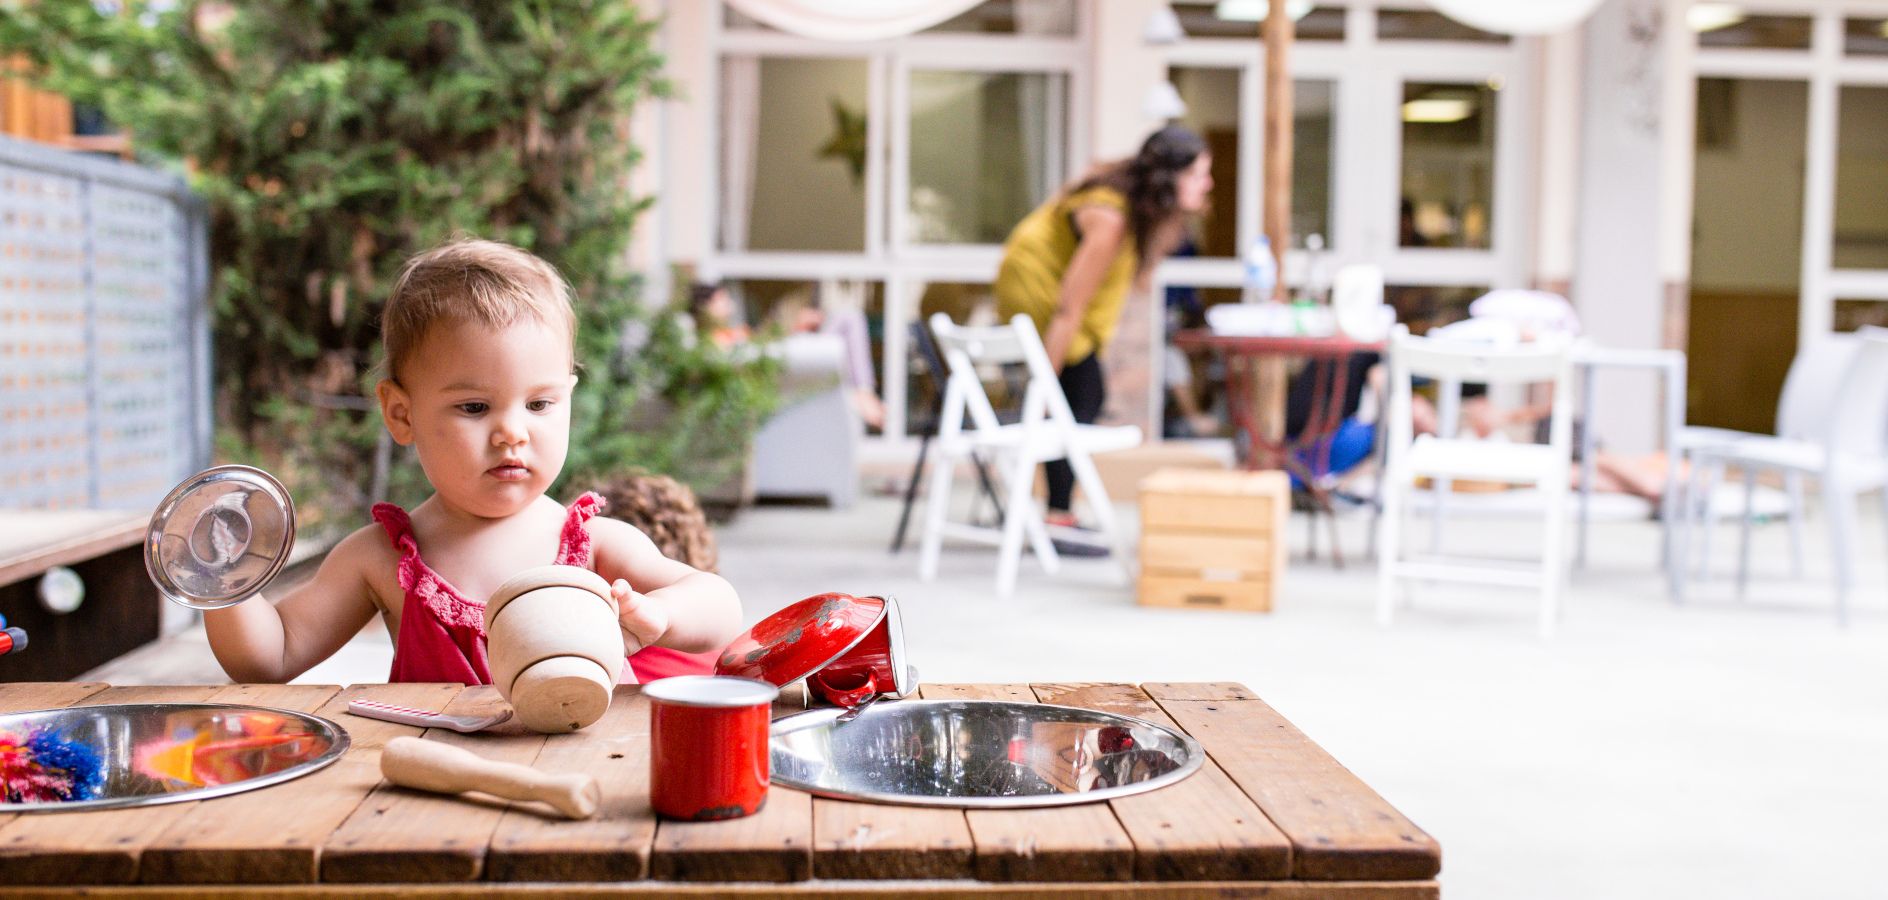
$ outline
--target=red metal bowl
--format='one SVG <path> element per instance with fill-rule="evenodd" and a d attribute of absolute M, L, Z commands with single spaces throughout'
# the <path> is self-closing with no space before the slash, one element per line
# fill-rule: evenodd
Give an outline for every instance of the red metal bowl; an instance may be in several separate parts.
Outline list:
<path fill-rule="evenodd" d="M 835 662 L 866 638 L 887 614 L 887 602 L 881 597 L 859 597 L 837 592 L 812 596 L 767 616 L 727 646 L 716 664 L 716 674 L 757 679 L 779 686 L 789 685 Z"/>

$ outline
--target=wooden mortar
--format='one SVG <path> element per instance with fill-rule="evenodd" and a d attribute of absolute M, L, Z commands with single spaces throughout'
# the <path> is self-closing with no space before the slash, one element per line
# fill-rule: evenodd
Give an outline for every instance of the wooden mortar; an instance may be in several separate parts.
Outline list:
<path fill-rule="evenodd" d="M 609 584 L 594 572 L 573 566 L 553 565 L 528 569 L 502 584 L 486 604 L 484 615 L 490 668 L 494 684 L 526 726 L 543 733 L 562 733 L 586 727 L 604 715 L 625 662 L 624 647 Z"/>

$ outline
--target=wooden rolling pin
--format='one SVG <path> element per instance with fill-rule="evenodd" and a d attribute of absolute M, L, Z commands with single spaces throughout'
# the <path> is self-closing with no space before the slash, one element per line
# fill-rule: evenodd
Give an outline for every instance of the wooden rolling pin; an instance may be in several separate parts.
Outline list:
<path fill-rule="evenodd" d="M 585 775 L 553 775 L 520 764 L 492 761 L 455 746 L 414 737 L 398 737 L 388 743 L 381 754 L 381 774 L 396 785 L 433 792 L 455 794 L 474 790 L 509 800 L 545 802 L 570 819 L 586 819 L 594 816 L 600 801 L 600 788 L 596 778 Z"/>

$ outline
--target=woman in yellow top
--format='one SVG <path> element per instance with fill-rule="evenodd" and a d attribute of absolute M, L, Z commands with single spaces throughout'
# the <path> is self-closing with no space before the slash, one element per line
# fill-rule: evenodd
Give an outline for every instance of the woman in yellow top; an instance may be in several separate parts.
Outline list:
<path fill-rule="evenodd" d="M 1204 210 L 1212 187 L 1210 155 L 1198 134 L 1174 124 L 1151 134 L 1134 157 L 1098 167 L 1031 212 L 1010 232 L 994 288 L 1000 315 L 1006 321 L 1021 312 L 1035 322 L 1077 422 L 1093 423 L 1105 403 L 1105 381 L 1099 357 L 1114 335 L 1129 287 L 1145 291 L 1152 268 L 1177 245 L 1186 215 Z M 1066 460 L 1045 464 L 1049 493 L 1048 520 L 1051 525 L 1074 525 L 1070 507 L 1074 476 Z M 1089 545 L 1070 545 L 1078 553 Z"/>

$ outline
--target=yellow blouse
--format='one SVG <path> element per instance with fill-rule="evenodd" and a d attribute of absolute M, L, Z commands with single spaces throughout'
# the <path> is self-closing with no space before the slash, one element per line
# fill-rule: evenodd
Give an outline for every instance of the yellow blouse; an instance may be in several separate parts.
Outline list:
<path fill-rule="evenodd" d="M 1030 213 L 1014 228 L 1004 246 L 1004 254 L 994 286 L 1000 317 L 1006 322 L 1019 312 L 1029 316 L 1045 336 L 1060 300 L 1061 280 L 1074 255 L 1078 242 L 1073 218 L 1078 209 L 1100 205 L 1127 214 L 1126 197 L 1114 188 L 1096 187 L 1073 194 L 1055 196 Z M 1137 265 L 1133 235 L 1124 231 L 1121 247 L 1091 299 L 1069 347 L 1065 364 L 1079 363 L 1108 344 L 1113 337 Z"/>

